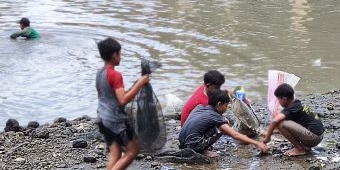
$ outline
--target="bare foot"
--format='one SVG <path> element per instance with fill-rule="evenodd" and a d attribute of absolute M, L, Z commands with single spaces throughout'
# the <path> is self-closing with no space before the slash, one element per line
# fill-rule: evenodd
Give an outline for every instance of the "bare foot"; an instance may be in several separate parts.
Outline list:
<path fill-rule="evenodd" d="M 202 154 L 208 157 L 213 158 L 217 157 L 220 155 L 217 153 L 212 151 L 206 150 L 205 151 L 204 150 Z"/>
<path fill-rule="evenodd" d="M 291 156 L 296 156 L 305 155 L 306 154 L 306 150 L 304 149 L 300 149 L 294 148 L 292 149 L 287 151 L 283 154 L 290 157 Z"/>

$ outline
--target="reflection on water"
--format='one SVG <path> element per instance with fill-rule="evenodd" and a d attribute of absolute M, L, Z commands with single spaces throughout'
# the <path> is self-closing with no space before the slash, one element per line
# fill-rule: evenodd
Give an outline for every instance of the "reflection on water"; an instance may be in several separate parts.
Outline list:
<path fill-rule="evenodd" d="M 305 18 L 309 16 L 307 15 L 310 9 L 310 7 L 307 0 L 289 0 L 290 4 L 292 7 L 291 12 L 295 14 L 291 17 L 289 18 L 292 20 L 290 28 L 295 31 L 298 32 L 304 33 L 308 32 L 308 29 L 303 25 L 304 23 L 302 22 L 311 21 L 314 19 L 312 18 Z"/>
<path fill-rule="evenodd" d="M 215 1 L 211 2 L 191 1 L 120 1 L 109 2 L 105 1 L 63 0 L 36 0 L 23 2 L 4 0 L 0 4 L 0 75 L 1 79 L 0 96 L 0 128 L 9 117 L 16 118 L 24 124 L 31 120 L 37 120 L 42 123 L 48 122 L 59 116 L 73 118 L 86 114 L 95 116 L 97 102 L 94 81 L 96 71 L 102 64 L 96 48 L 96 41 L 112 35 L 121 42 L 123 46 L 121 65 L 117 68 L 123 73 L 126 88 L 130 87 L 140 74 L 140 57 L 147 57 L 161 62 L 163 66 L 152 75 L 152 85 L 161 102 L 165 104 L 165 94 L 172 93 L 185 101 L 191 93 L 202 81 L 202 76 L 208 69 L 217 69 L 226 75 L 226 86 L 244 85 L 248 96 L 254 101 L 265 101 L 266 94 L 267 70 L 276 69 L 293 73 L 303 78 L 297 86 L 297 94 L 319 93 L 338 88 L 340 84 L 338 77 L 340 63 L 338 59 L 339 49 L 336 45 L 340 36 L 338 14 L 340 7 L 337 1 L 312 2 L 305 0 L 275 1 Z M 43 37 L 38 41 L 11 40 L 7 37 L 19 27 L 15 21 L 25 16 L 31 19 L 31 24 Z"/>

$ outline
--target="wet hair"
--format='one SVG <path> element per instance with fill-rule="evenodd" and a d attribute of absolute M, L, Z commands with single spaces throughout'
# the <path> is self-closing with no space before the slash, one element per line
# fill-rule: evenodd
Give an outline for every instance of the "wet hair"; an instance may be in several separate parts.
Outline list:
<path fill-rule="evenodd" d="M 119 53 L 121 49 L 121 46 L 119 42 L 112 38 L 107 38 L 103 40 L 99 42 L 98 42 L 97 46 L 101 57 L 104 61 L 110 61 L 113 54 L 115 53 Z"/>
<path fill-rule="evenodd" d="M 220 102 L 223 104 L 224 103 L 229 103 L 230 101 L 230 99 L 227 91 L 222 90 L 218 89 L 214 89 L 208 92 L 208 96 L 209 100 L 208 99 L 208 104 L 214 107 Z"/>
<path fill-rule="evenodd" d="M 24 17 L 25 18 L 21 18 L 21 21 L 20 19 L 19 24 L 24 25 L 22 26 L 29 27 L 30 26 L 30 22 L 29 19 Z"/>
<path fill-rule="evenodd" d="M 222 75 L 219 71 L 215 70 L 210 70 L 204 74 L 204 84 L 208 84 L 209 82 L 209 84 L 218 86 L 219 89 L 225 81 L 225 79 L 224 75 Z"/>
<path fill-rule="evenodd" d="M 295 98 L 294 97 L 294 90 L 289 84 L 285 83 L 284 83 L 280 85 L 279 85 L 274 92 L 274 95 L 279 98 L 284 97 L 288 98 L 289 99 Z"/>

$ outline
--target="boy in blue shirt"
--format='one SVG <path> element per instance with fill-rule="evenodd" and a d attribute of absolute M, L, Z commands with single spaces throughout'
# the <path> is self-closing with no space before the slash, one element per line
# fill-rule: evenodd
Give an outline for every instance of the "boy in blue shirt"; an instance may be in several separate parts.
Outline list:
<path fill-rule="evenodd" d="M 28 18 L 23 18 L 18 22 L 20 25 L 21 30 L 14 33 L 10 36 L 10 38 L 15 39 L 18 37 L 26 37 L 28 39 L 32 39 L 39 38 L 40 36 L 36 30 L 34 28 L 30 27 L 30 22 Z"/>

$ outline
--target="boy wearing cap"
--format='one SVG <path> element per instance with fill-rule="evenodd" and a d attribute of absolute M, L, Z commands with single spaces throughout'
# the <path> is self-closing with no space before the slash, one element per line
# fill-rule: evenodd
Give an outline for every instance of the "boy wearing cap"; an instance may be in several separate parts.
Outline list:
<path fill-rule="evenodd" d="M 28 39 L 32 39 L 39 38 L 40 36 L 36 30 L 34 28 L 30 27 L 30 22 L 28 18 L 23 18 L 18 22 L 20 25 L 21 30 L 14 33 L 10 36 L 10 38 L 15 39 L 18 37 L 26 37 Z"/>

